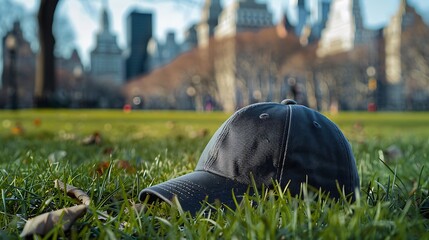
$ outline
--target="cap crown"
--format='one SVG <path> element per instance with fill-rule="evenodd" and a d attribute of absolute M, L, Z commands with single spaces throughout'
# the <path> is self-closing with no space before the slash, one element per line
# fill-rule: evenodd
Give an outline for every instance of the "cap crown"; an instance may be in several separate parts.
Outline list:
<path fill-rule="evenodd" d="M 284 188 L 290 181 L 289 188 L 292 194 L 299 194 L 301 183 L 306 182 L 310 185 L 331 193 L 331 196 L 338 196 L 337 183 L 343 188 L 346 194 L 353 192 L 355 188 L 359 188 L 359 181 L 355 161 L 348 142 L 342 133 L 335 124 L 321 114 L 304 106 L 287 104 L 267 103 L 253 104 L 238 111 L 229 118 L 216 132 L 205 148 L 196 167 L 195 171 L 206 171 L 246 184 L 251 184 L 251 174 L 257 185 L 271 186 L 273 179 L 278 181 Z"/>

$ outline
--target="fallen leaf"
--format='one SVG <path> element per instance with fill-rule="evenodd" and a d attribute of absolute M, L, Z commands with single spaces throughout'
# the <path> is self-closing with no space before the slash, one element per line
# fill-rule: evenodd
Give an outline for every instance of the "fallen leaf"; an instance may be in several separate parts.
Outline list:
<path fill-rule="evenodd" d="M 103 154 L 106 155 L 110 155 L 114 152 L 114 148 L 112 147 L 107 147 L 103 149 Z"/>
<path fill-rule="evenodd" d="M 46 213 L 30 219 L 27 221 L 22 232 L 21 231 L 20 237 L 26 237 L 31 236 L 35 234 L 41 235 L 45 235 L 57 225 L 62 222 L 62 229 L 65 231 L 69 230 L 72 225 L 77 219 L 85 214 L 87 210 L 87 205 L 79 205 L 71 207 L 62 209 Z"/>
<path fill-rule="evenodd" d="M 129 173 L 134 173 L 136 170 L 135 169 L 128 161 L 124 160 L 119 160 L 116 162 L 116 166 L 118 169 L 122 169 Z"/>
<path fill-rule="evenodd" d="M 383 151 L 383 152 L 386 157 L 386 160 L 389 161 L 395 161 L 400 158 L 403 157 L 403 153 L 401 149 L 396 145 L 392 145 Z"/>
<path fill-rule="evenodd" d="M 102 139 L 100 133 L 96 131 L 97 132 L 95 132 L 89 136 L 83 139 L 82 142 L 83 145 L 97 145 L 101 144 Z"/>
<path fill-rule="evenodd" d="M 73 196 L 79 200 L 81 201 L 81 203 L 88 206 L 89 205 L 91 200 L 90 199 L 88 195 L 83 191 L 71 185 L 65 184 L 59 180 L 55 180 L 54 183 L 55 183 L 55 187 L 58 188 L 63 191 L 66 191 L 69 196 Z"/>
<path fill-rule="evenodd" d="M 22 123 L 17 122 L 14 127 L 11 128 L 11 131 L 13 135 L 22 135 L 24 133 L 24 129 L 22 125 L 20 124 Z"/>
<path fill-rule="evenodd" d="M 136 170 L 128 161 L 124 160 L 116 160 L 113 166 L 119 169 L 125 170 L 128 173 L 135 173 L 136 171 Z M 103 161 L 98 164 L 95 170 L 98 175 L 102 175 L 110 166 L 110 161 Z"/>
<path fill-rule="evenodd" d="M 106 221 L 110 218 L 112 217 L 106 212 L 108 211 L 101 211 L 103 212 L 98 211 L 97 214 L 97 216 L 98 214 L 97 219 L 101 221 Z"/>
<path fill-rule="evenodd" d="M 135 210 L 135 212 L 138 216 L 141 212 L 145 211 L 146 207 L 146 206 L 140 203 L 133 203 L 131 207 L 134 212 Z"/>
<path fill-rule="evenodd" d="M 211 133 L 210 132 L 208 129 L 204 128 L 205 129 L 200 129 L 198 132 L 198 136 L 202 138 L 207 136 Z"/>
<path fill-rule="evenodd" d="M 174 128 L 175 128 L 176 124 L 177 123 L 173 121 L 169 121 L 167 122 L 166 123 L 166 127 L 171 130 Z"/>
<path fill-rule="evenodd" d="M 33 124 L 37 127 L 39 127 L 41 124 L 42 123 L 40 118 L 36 118 L 33 120 Z"/>
<path fill-rule="evenodd" d="M 68 154 L 65 151 L 61 150 L 60 151 L 56 151 L 50 154 L 49 153 L 48 159 L 51 164 L 54 163 L 58 162 L 66 156 Z"/>

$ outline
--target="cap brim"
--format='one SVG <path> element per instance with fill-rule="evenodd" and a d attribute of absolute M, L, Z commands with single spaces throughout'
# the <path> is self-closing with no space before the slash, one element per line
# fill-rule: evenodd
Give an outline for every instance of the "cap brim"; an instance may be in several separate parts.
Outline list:
<path fill-rule="evenodd" d="M 192 213 L 198 212 L 206 199 L 209 204 L 218 201 L 234 209 L 233 191 L 235 197 L 237 200 L 241 199 L 243 194 L 248 190 L 248 185 L 246 184 L 239 183 L 235 181 L 206 171 L 195 171 L 193 172 L 144 189 L 140 192 L 139 197 L 140 201 L 144 201 L 149 197 L 148 202 L 152 202 L 160 199 L 172 205 L 174 196 L 176 196 L 180 204 L 181 208 L 185 211 L 189 211 Z"/>

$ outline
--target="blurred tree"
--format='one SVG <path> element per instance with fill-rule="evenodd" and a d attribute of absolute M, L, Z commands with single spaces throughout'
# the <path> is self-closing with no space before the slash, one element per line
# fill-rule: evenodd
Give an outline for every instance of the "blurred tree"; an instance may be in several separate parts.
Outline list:
<path fill-rule="evenodd" d="M 11 0 L 2 0 L 0 7 L 0 36 L 3 36 L 11 29 L 14 22 L 19 20 L 25 39 L 31 43 L 31 47 L 35 52 L 39 48 L 38 37 L 38 26 L 35 20 L 36 17 L 34 12 L 25 8 L 22 4 Z M 69 56 L 75 47 L 73 44 L 69 44 L 75 41 L 75 32 L 67 15 L 66 15 L 61 12 L 60 14 L 55 14 L 53 26 L 53 32 L 56 42 L 55 51 L 55 55 L 65 57 Z M 90 3 L 82 3 L 87 10 L 93 12 L 95 11 Z M 68 9 L 63 9 L 65 13 Z M 60 0 L 59 5 L 62 4 Z"/>
<path fill-rule="evenodd" d="M 40 4 L 38 12 L 39 39 L 40 49 L 37 61 L 36 76 L 35 84 L 34 101 L 35 107 L 40 108 L 51 107 L 55 106 L 55 101 L 54 97 L 56 86 L 54 52 L 56 42 L 53 33 L 53 25 L 54 15 L 60 0 L 40 0 Z M 195 6 L 195 3 L 201 3 L 200 0 L 181 0 L 176 3 L 187 3 L 191 6 Z M 87 7 L 91 5 L 87 1 L 81 1 Z"/>
<path fill-rule="evenodd" d="M 37 18 L 38 19 L 39 33 L 39 38 L 40 50 L 38 55 L 36 71 L 35 89 L 35 93 L 34 97 L 35 99 L 34 106 L 40 108 L 49 107 L 53 107 L 54 103 L 55 81 L 55 65 L 54 56 L 55 40 L 53 34 L 53 21 L 55 10 L 58 4 L 59 0 L 41 0 Z"/>

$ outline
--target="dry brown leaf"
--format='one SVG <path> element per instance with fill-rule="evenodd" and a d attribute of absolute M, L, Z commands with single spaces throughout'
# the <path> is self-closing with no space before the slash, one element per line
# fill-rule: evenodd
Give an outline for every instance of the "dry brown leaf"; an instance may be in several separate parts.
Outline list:
<path fill-rule="evenodd" d="M 136 171 L 136 170 L 128 161 L 124 160 L 116 160 L 113 166 L 118 169 L 124 170 L 128 173 L 135 173 Z M 110 166 L 110 161 L 102 161 L 104 162 L 100 162 L 96 167 L 95 171 L 98 175 L 102 175 Z"/>
<path fill-rule="evenodd" d="M 101 134 L 97 131 L 95 132 L 89 136 L 85 137 L 82 141 L 82 144 L 85 145 L 97 145 L 101 144 L 102 141 Z"/>
<path fill-rule="evenodd" d="M 400 147 L 396 145 L 390 145 L 387 149 L 383 150 L 383 152 L 386 158 L 386 162 L 393 162 L 403 157 L 403 153 Z"/>
<path fill-rule="evenodd" d="M 103 149 L 103 154 L 106 155 L 111 155 L 114 151 L 115 149 L 112 147 L 107 147 Z"/>
<path fill-rule="evenodd" d="M 135 214 L 138 215 L 145 211 L 146 210 L 146 206 L 140 203 L 137 203 L 131 202 L 131 204 L 130 208 L 127 208 L 124 210 L 125 214 L 130 214 L 130 211 L 134 211 Z"/>
<path fill-rule="evenodd" d="M 71 207 L 62 209 L 46 213 L 30 219 L 27 221 L 22 232 L 21 231 L 20 237 L 26 237 L 31 236 L 35 234 L 41 235 L 45 235 L 57 225 L 61 220 L 62 225 L 62 229 L 65 231 L 69 230 L 72 224 L 87 211 L 87 205 L 78 205 Z"/>
<path fill-rule="evenodd" d="M 55 180 L 55 187 L 60 189 L 63 191 L 65 190 L 69 196 L 73 196 L 79 200 L 81 201 L 81 203 L 88 206 L 89 205 L 91 200 L 90 199 L 88 195 L 83 191 L 71 185 L 65 184 L 59 180 Z"/>
<path fill-rule="evenodd" d="M 135 204 L 132 205 L 132 209 L 138 214 L 145 210 L 145 206 L 143 204 L 139 203 Z"/>
<path fill-rule="evenodd" d="M 104 161 L 100 163 L 99 163 L 96 168 L 95 171 L 98 175 L 103 175 L 105 171 L 109 168 L 110 164 L 110 162 L 108 161 Z"/>
<path fill-rule="evenodd" d="M 35 118 L 33 121 L 34 126 L 39 127 L 42 123 L 41 119 L 39 118 Z"/>
<path fill-rule="evenodd" d="M 25 131 L 21 123 L 19 122 L 17 122 L 14 127 L 11 128 L 11 133 L 14 135 L 20 135 L 24 134 Z"/>
<path fill-rule="evenodd" d="M 122 169 L 129 173 L 135 173 L 136 171 L 135 169 L 128 161 L 124 160 L 119 160 L 116 162 L 116 166 L 118 169 Z"/>

